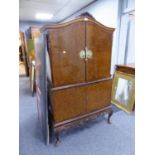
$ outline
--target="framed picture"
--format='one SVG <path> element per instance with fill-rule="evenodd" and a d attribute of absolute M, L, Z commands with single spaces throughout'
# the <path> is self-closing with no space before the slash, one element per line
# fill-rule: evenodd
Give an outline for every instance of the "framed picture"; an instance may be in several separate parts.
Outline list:
<path fill-rule="evenodd" d="M 119 108 L 128 113 L 129 115 L 133 110 L 135 99 L 135 79 L 134 75 L 127 74 L 120 72 L 116 71 L 114 75 L 112 90 L 112 100 L 111 102 Z"/>

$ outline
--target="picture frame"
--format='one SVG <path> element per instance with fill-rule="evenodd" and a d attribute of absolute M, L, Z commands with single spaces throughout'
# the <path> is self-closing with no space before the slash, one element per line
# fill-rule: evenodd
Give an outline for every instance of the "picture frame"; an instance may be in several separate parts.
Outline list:
<path fill-rule="evenodd" d="M 133 110 L 135 101 L 135 76 L 130 74 L 127 74 L 122 72 L 116 71 L 114 75 L 112 89 L 112 101 L 111 99 L 112 104 L 113 104 L 117 107 L 126 112 L 129 114 L 131 114 Z"/>

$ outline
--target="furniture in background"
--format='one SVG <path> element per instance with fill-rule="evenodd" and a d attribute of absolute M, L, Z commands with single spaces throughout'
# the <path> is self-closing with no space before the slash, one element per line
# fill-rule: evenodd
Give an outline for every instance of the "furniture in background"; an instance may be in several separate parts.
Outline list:
<path fill-rule="evenodd" d="M 29 26 L 29 30 L 28 28 L 26 32 L 27 38 L 28 39 L 34 39 L 40 37 L 41 33 L 40 31 L 40 27 L 31 26 L 30 28 Z"/>
<path fill-rule="evenodd" d="M 19 32 L 19 41 L 20 43 L 19 48 L 20 56 L 19 54 L 20 59 L 19 59 L 22 63 L 23 61 L 24 69 L 27 77 L 28 76 L 29 76 L 28 64 L 27 59 L 27 54 L 26 49 L 25 45 L 26 47 L 25 42 L 25 37 L 23 32 Z"/>
<path fill-rule="evenodd" d="M 30 80 L 30 87 L 32 92 L 32 96 L 34 95 L 35 89 L 35 51 L 34 40 L 39 37 L 40 37 L 41 34 L 40 31 L 39 27 L 30 27 L 26 32 L 27 41 L 28 57 L 29 66 Z"/>
<path fill-rule="evenodd" d="M 42 126 L 43 133 L 47 143 L 49 143 L 50 133 L 54 134 L 56 139 L 56 145 L 59 141 L 59 134 L 62 130 L 77 126 L 83 123 L 93 119 L 108 112 L 108 123 L 110 123 L 110 118 L 112 114 L 111 98 L 112 82 L 112 77 L 110 73 L 111 63 L 112 37 L 114 29 L 105 26 L 95 20 L 87 15 L 85 15 L 66 23 L 54 25 L 47 25 L 41 28 L 42 36 L 40 39 L 35 40 L 36 60 L 36 82 L 37 100 L 39 116 Z M 51 132 L 50 127 L 52 128 L 52 132 Z"/>
<path fill-rule="evenodd" d="M 112 93 L 112 100 L 111 102 L 119 108 L 126 112 L 130 114 L 134 110 L 135 98 L 135 69 L 134 64 L 129 64 L 125 65 L 116 65 L 116 71 L 114 75 Z"/>
<path fill-rule="evenodd" d="M 35 60 L 35 53 L 34 42 L 35 38 L 36 38 L 40 37 L 41 33 L 40 32 L 40 28 L 38 27 L 31 27 L 24 33 L 26 34 L 27 44 L 28 53 L 29 67 L 32 60 Z"/>

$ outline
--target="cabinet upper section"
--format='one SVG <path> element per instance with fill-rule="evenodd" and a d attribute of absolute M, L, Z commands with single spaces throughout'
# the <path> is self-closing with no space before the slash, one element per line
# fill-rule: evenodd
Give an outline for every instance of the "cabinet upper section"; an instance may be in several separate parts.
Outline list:
<path fill-rule="evenodd" d="M 101 24 L 92 18 L 88 17 L 89 16 L 84 16 L 69 22 L 61 24 L 55 25 L 47 25 L 42 28 L 41 31 L 46 31 L 47 37 L 49 57 L 50 59 L 51 72 L 52 82 L 54 87 L 64 85 L 80 83 L 89 82 L 105 78 L 110 77 L 111 58 L 112 40 L 113 33 L 114 29 L 105 26 Z"/>

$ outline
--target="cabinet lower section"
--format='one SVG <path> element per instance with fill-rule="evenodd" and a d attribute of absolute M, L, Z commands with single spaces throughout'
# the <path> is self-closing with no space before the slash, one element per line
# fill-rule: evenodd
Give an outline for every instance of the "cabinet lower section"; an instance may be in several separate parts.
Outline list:
<path fill-rule="evenodd" d="M 104 114 L 105 112 L 109 114 L 108 121 L 109 122 L 110 117 L 112 113 L 111 104 L 111 95 L 112 79 L 107 79 L 109 80 L 105 80 L 89 84 L 84 85 L 80 85 L 62 89 L 55 90 L 51 90 L 50 95 L 51 112 L 52 118 L 51 122 L 52 124 L 54 133 L 58 133 L 56 135 L 62 130 L 72 127 L 78 126 L 89 120 L 94 119 L 99 116 Z"/>
<path fill-rule="evenodd" d="M 76 117 L 77 118 L 67 120 L 59 123 L 53 124 L 53 129 L 55 136 L 55 145 L 57 145 L 60 141 L 59 135 L 62 130 L 65 130 L 69 128 L 72 128 L 80 126 L 87 122 L 97 118 L 98 117 L 105 114 L 106 113 L 108 113 L 107 123 L 111 124 L 110 119 L 113 113 L 111 106 L 108 106 L 108 107 L 100 109 L 90 113 Z"/>
<path fill-rule="evenodd" d="M 90 120 L 92 120 L 98 117 L 98 116 L 105 115 L 103 114 L 108 113 L 110 115 L 112 113 L 112 109 L 111 106 L 108 106 L 108 107 L 97 110 L 84 115 L 79 116 L 65 121 L 58 123 L 56 123 L 52 126 L 54 127 L 54 132 L 60 132 L 62 130 L 77 126 L 78 126 Z M 110 122 L 110 118 L 108 115 L 108 119 L 107 120 L 109 124 Z"/>

